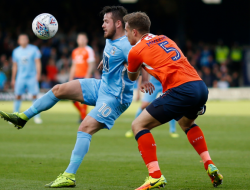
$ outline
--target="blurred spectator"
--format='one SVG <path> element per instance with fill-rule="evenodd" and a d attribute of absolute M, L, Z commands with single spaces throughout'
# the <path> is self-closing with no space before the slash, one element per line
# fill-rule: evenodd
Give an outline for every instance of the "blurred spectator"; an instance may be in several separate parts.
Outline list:
<path fill-rule="evenodd" d="M 0 67 L 1 69 L 3 65 L 6 60 L 7 60 L 7 56 L 4 54 L 2 54 L 0 58 Z"/>
<path fill-rule="evenodd" d="M 57 81 L 60 83 L 64 83 L 69 81 L 69 71 L 65 68 L 63 68 L 63 70 L 62 68 L 57 76 Z"/>
<path fill-rule="evenodd" d="M 51 87 L 51 82 L 50 81 L 46 75 L 42 75 L 41 78 L 41 86 L 40 84 L 41 88 L 42 89 L 46 89 L 46 90 L 51 88 L 52 86 Z"/>
<path fill-rule="evenodd" d="M 202 51 L 201 52 L 200 59 L 200 63 L 201 67 L 205 66 L 206 67 L 211 67 L 210 64 L 210 59 L 208 59 L 212 56 L 208 46 L 206 45 Z"/>
<path fill-rule="evenodd" d="M 66 55 L 62 55 L 58 61 L 56 62 L 56 66 L 58 69 L 59 70 L 60 70 L 64 67 L 69 67 L 70 63 L 69 65 L 69 57 L 68 59 Z"/>
<path fill-rule="evenodd" d="M 60 55 L 65 54 L 63 55 L 68 56 L 64 53 L 67 51 L 67 46 L 68 48 L 65 38 L 61 38 L 58 48 L 59 52 Z"/>
<path fill-rule="evenodd" d="M 2 68 L 1 66 L 1 69 L 5 74 L 7 78 L 8 83 L 11 79 L 11 74 L 12 72 L 11 68 L 10 61 L 6 60 L 3 62 Z"/>
<path fill-rule="evenodd" d="M 239 76 L 238 72 L 234 72 L 232 75 L 232 79 L 230 87 L 239 87 Z"/>
<path fill-rule="evenodd" d="M 58 70 L 55 63 L 54 59 L 50 58 L 48 62 L 48 63 L 47 67 L 46 65 L 47 77 L 50 82 L 52 87 L 58 83 L 57 80 L 57 76 Z"/>
<path fill-rule="evenodd" d="M 55 60 L 56 62 L 58 60 L 57 51 L 57 49 L 55 48 L 51 48 L 50 57 L 51 58 Z"/>
<path fill-rule="evenodd" d="M 0 71 L 0 91 L 3 91 L 5 87 L 5 84 L 7 80 L 6 74 L 5 76 L 4 72 Z"/>
<path fill-rule="evenodd" d="M 224 89 L 229 88 L 229 83 L 226 76 L 222 76 L 224 77 L 221 77 L 219 81 L 217 83 L 217 88 Z"/>
<path fill-rule="evenodd" d="M 216 62 L 220 64 L 225 63 L 227 61 L 229 54 L 229 48 L 225 45 L 224 44 L 222 40 L 219 40 L 218 44 L 215 50 L 215 54 Z"/>
<path fill-rule="evenodd" d="M 212 70 L 208 67 L 204 66 L 202 68 L 202 79 L 205 83 L 207 86 L 207 87 L 211 87 L 213 86 L 213 82 L 215 78 L 212 74 L 211 71 Z"/>
<path fill-rule="evenodd" d="M 43 45 L 41 47 L 42 59 L 41 57 L 42 65 L 42 73 L 45 74 L 46 72 L 46 66 L 50 57 L 51 52 L 51 48 L 48 43 L 47 41 L 47 43 L 43 43 Z"/>
<path fill-rule="evenodd" d="M 103 49 L 105 45 L 105 40 L 103 37 L 103 33 L 102 29 L 99 25 L 95 25 L 95 19 L 93 18 L 87 22 L 86 20 L 82 21 L 82 25 L 77 25 L 73 22 L 69 26 L 70 20 L 65 18 L 65 22 L 60 22 L 61 24 L 57 33 L 52 39 L 44 41 L 38 38 L 33 34 L 31 29 L 27 32 L 30 37 L 31 43 L 39 47 L 42 53 L 42 73 L 46 76 L 41 81 L 42 89 L 44 87 L 48 88 L 47 83 L 51 80 L 50 89 L 55 83 L 64 81 L 72 64 L 71 56 L 72 52 L 77 46 L 76 40 L 78 31 L 86 30 L 89 35 L 89 43 L 93 49 L 95 54 L 95 62 L 93 74 L 94 78 L 101 78 L 101 72 L 96 69 L 102 58 Z M 220 40 L 215 44 L 211 44 L 204 41 L 200 41 L 196 42 L 188 39 L 185 46 L 182 50 L 192 66 L 196 69 L 198 73 L 209 87 L 217 87 L 217 83 L 220 81 L 225 81 L 231 87 L 236 87 L 240 86 L 243 57 L 243 47 L 236 43 L 233 44 L 230 49 Z M 15 30 L 10 26 L 0 25 L 0 50 L 1 54 L 0 59 L 0 70 L 5 73 L 7 79 L 5 87 L 8 87 L 10 83 L 12 62 L 11 59 L 11 52 L 17 44 L 16 41 L 17 36 L 25 30 L 26 26 L 30 26 L 31 21 L 27 21 L 24 25 L 25 27 L 21 24 L 15 25 Z M 52 66 L 50 58 L 54 60 Z"/>
<path fill-rule="evenodd" d="M 208 58 L 209 67 L 212 69 L 217 63 L 215 62 L 213 57 L 211 54 Z"/>
<path fill-rule="evenodd" d="M 241 64 L 243 56 L 243 52 L 241 48 L 237 42 L 235 42 L 231 49 L 230 54 L 230 62 L 229 67 L 230 71 L 235 72 L 241 73 L 240 72 L 241 68 Z"/>

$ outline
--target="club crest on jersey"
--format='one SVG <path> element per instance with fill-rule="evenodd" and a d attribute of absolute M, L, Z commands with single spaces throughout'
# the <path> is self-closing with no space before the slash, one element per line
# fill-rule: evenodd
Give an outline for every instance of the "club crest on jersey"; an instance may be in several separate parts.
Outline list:
<path fill-rule="evenodd" d="M 114 55 L 117 48 L 116 47 L 112 47 L 111 54 Z"/>

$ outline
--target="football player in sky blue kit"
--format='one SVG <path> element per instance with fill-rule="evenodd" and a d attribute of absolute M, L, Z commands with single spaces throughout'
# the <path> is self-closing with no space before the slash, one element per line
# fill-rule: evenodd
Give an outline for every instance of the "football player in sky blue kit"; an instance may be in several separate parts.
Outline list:
<path fill-rule="evenodd" d="M 151 95 L 148 93 L 145 94 L 142 100 L 142 104 L 141 105 L 138 109 L 136 113 L 135 119 L 136 118 L 141 114 L 141 113 L 150 103 L 156 99 L 158 94 L 161 93 L 162 93 L 162 86 L 160 82 L 152 76 L 150 76 L 150 78 L 149 82 L 153 84 L 155 88 L 155 89 Z M 180 134 L 176 133 L 176 122 L 173 118 L 169 123 L 170 126 L 169 131 L 171 137 L 174 138 L 178 138 Z M 130 130 L 126 132 L 125 135 L 127 138 L 133 137 L 134 135 L 132 131 L 133 130 Z M 140 79 L 142 78 L 139 78 L 138 85 L 140 85 Z"/>
<path fill-rule="evenodd" d="M 103 68 L 102 79 L 83 79 L 73 80 L 69 82 L 55 86 L 48 92 L 34 103 L 29 109 L 22 113 L 17 113 L 11 114 L 0 111 L 0 115 L 6 120 L 11 121 L 19 129 L 23 128 L 26 122 L 36 114 L 51 108 L 53 106 L 61 99 L 68 99 L 81 102 L 85 104 L 95 106 L 85 118 L 80 125 L 77 134 L 77 139 L 68 167 L 63 174 L 59 175 L 56 180 L 46 185 L 46 187 L 56 188 L 59 187 L 75 187 L 75 175 L 84 157 L 89 149 L 91 139 L 93 134 L 104 128 L 111 129 L 114 124 L 114 121 L 127 109 L 132 102 L 134 82 L 129 80 L 126 68 L 123 63 L 127 63 L 128 51 L 129 53 L 131 46 L 125 35 L 123 17 L 127 14 L 127 10 L 121 6 L 113 6 L 111 7 L 104 7 L 101 13 L 104 15 L 102 27 L 104 31 L 104 36 L 106 39 L 106 45 L 103 54 L 103 59 L 99 66 Z"/>
<path fill-rule="evenodd" d="M 16 99 L 14 102 L 14 112 L 19 112 L 21 104 L 21 95 L 25 93 L 26 89 L 32 96 L 33 100 L 33 103 L 36 99 L 39 92 L 39 87 L 38 82 L 40 78 L 41 72 L 41 54 L 39 50 L 36 46 L 28 44 L 29 42 L 28 36 L 25 34 L 21 34 L 18 38 L 18 43 L 20 46 L 14 49 L 13 53 L 12 54 L 13 63 L 12 70 L 12 78 L 11 83 L 14 88 Z M 34 118 L 35 123 L 39 124 L 43 122 L 42 121 L 39 114 L 37 114 Z"/>

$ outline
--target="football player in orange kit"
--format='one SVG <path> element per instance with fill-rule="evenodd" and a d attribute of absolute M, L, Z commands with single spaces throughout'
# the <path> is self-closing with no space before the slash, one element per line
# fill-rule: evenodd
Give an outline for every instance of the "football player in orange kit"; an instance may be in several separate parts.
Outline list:
<path fill-rule="evenodd" d="M 89 46 L 87 45 L 88 41 L 88 39 L 86 33 L 79 33 L 77 37 L 77 41 L 78 47 L 72 51 L 72 65 L 71 67 L 69 80 L 78 79 L 88 78 L 92 77 L 92 73 L 94 69 L 95 65 L 95 55 L 93 49 Z M 81 117 L 80 122 L 86 117 L 87 111 L 87 105 L 76 101 L 73 101 L 74 105 L 78 110 L 79 112 Z"/>
<path fill-rule="evenodd" d="M 145 163 L 148 169 L 149 175 L 146 179 L 144 184 L 136 190 L 146 190 L 156 188 L 164 187 L 167 182 L 165 178 L 162 174 L 158 162 L 156 152 L 156 144 L 150 130 L 173 119 L 177 121 L 182 129 L 187 135 L 188 140 L 203 160 L 204 166 L 211 180 L 214 187 L 216 187 L 222 183 L 223 177 L 211 159 L 207 147 L 203 132 L 197 124 L 195 124 L 195 120 L 198 116 L 205 113 L 205 106 L 208 96 L 208 90 L 205 84 L 199 76 L 196 71 L 189 63 L 187 59 L 174 41 L 163 35 L 158 36 L 149 33 L 151 23 L 149 17 L 144 13 L 140 12 L 136 12 L 124 16 L 126 34 L 131 45 L 133 46 L 128 55 L 128 75 L 131 81 L 135 81 L 139 75 L 141 67 L 161 82 L 163 89 L 163 95 L 152 102 L 132 123 L 132 129 L 138 144 L 138 148 Z M 151 93 L 154 88 L 147 80 L 142 79 L 141 91 Z"/>

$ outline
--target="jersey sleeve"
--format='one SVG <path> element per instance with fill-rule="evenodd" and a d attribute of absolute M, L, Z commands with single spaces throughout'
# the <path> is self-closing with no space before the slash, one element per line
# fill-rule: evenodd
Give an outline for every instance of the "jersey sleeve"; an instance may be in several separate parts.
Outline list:
<path fill-rule="evenodd" d="M 15 49 L 12 53 L 12 58 L 13 62 L 17 62 L 16 52 Z"/>
<path fill-rule="evenodd" d="M 89 46 L 87 46 L 86 50 L 87 50 L 89 55 L 87 61 L 88 63 L 93 62 L 95 62 L 95 54 L 93 49 Z"/>
<path fill-rule="evenodd" d="M 138 70 L 142 64 L 142 61 L 140 57 L 137 52 L 132 49 L 131 49 L 128 55 L 128 72 L 133 73 L 139 72 L 138 71 Z"/>
<path fill-rule="evenodd" d="M 41 57 L 41 53 L 39 49 L 37 48 L 39 47 L 35 47 L 35 59 L 40 59 Z"/>

